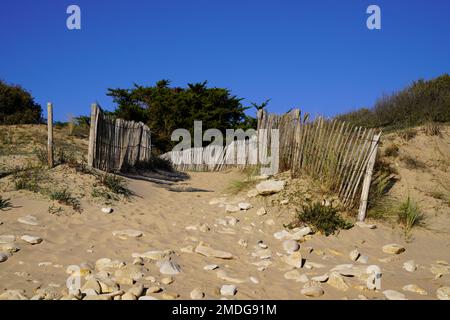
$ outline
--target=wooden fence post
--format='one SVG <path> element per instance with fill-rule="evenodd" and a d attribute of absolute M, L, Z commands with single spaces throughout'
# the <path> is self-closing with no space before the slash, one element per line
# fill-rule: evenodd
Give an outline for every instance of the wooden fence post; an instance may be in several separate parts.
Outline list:
<path fill-rule="evenodd" d="M 96 103 L 91 104 L 91 109 L 90 130 L 89 140 L 88 153 L 88 166 L 93 168 L 94 164 L 94 158 L 96 146 L 96 134 L 98 107 Z"/>
<path fill-rule="evenodd" d="M 54 161 L 53 144 L 53 107 L 51 102 L 50 101 L 47 105 L 48 117 L 47 116 L 48 136 L 48 144 L 47 148 L 48 154 L 48 165 L 51 169 L 54 165 Z"/>
<path fill-rule="evenodd" d="M 378 135 L 374 135 L 371 146 L 371 153 L 368 162 L 362 188 L 360 205 L 358 215 L 358 221 L 364 221 L 366 214 L 368 199 L 372 177 L 374 167 L 376 158 L 379 139 L 381 135 L 381 131 Z"/>

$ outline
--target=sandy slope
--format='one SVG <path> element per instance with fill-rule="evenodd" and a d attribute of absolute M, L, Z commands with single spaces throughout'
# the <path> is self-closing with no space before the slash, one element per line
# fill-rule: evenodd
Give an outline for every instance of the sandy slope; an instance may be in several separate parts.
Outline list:
<path fill-rule="evenodd" d="M 291 269 L 277 254 L 285 254 L 281 241 L 274 238 L 273 233 L 283 229 L 283 223 L 291 222 L 292 214 L 288 207 L 270 206 L 264 198 L 245 199 L 245 193 L 240 198 L 253 204 L 253 208 L 246 212 L 226 213 L 223 207 L 208 204 L 211 199 L 221 196 L 232 179 L 243 178 L 238 172 L 222 173 L 192 173 L 190 180 L 178 184 L 209 190 L 209 192 L 172 192 L 158 185 L 144 181 L 129 180 L 129 186 L 137 195 L 132 201 L 116 203 L 113 214 L 101 213 L 101 206 L 90 201 L 82 201 L 83 214 L 54 216 L 47 212 L 49 201 L 38 197 L 33 200 L 25 194 L 13 198 L 14 209 L 0 213 L 0 235 L 12 234 L 19 238 L 24 234 L 36 235 L 45 239 L 42 243 L 32 246 L 19 239 L 15 242 L 21 249 L 0 265 L 0 293 L 7 289 L 24 289 L 27 297 L 33 296 L 36 289 L 50 287 L 56 292 L 65 291 L 66 266 L 86 262 L 94 264 L 97 259 L 105 257 L 122 260 L 128 264 L 132 263 L 131 253 L 153 250 L 174 250 L 173 259 L 181 265 L 182 272 L 174 277 L 175 281 L 169 285 L 162 285 L 163 293 L 151 294 L 156 298 L 162 298 L 164 292 L 174 292 L 187 300 L 192 289 L 199 288 L 205 293 L 207 299 L 219 299 L 219 286 L 231 282 L 217 278 L 217 270 L 225 270 L 230 277 L 242 279 L 243 283 L 236 284 L 238 290 L 235 299 L 307 299 L 300 292 L 305 283 L 284 279 L 284 274 Z M 323 268 L 299 269 L 299 273 L 310 277 L 327 273 L 338 264 L 361 264 L 350 260 L 348 253 L 356 247 L 369 258 L 369 264 L 376 264 L 382 268 L 382 290 L 391 289 L 404 293 L 408 299 L 435 299 L 438 287 L 450 285 L 450 277 L 447 273 L 436 279 L 430 268 L 438 260 L 450 261 L 450 236 L 447 232 L 438 234 L 425 230 L 415 230 L 413 243 L 404 243 L 401 231 L 380 225 L 374 231 L 357 227 L 334 236 L 327 237 L 316 235 L 301 244 L 301 249 L 307 262 L 323 263 Z M 362 295 L 369 298 L 383 298 L 382 292 L 363 290 L 365 282 L 356 278 L 344 277 L 350 288 L 346 291 L 341 291 L 325 283 L 321 285 L 326 293 L 318 299 L 352 299 Z M 204 241 L 216 249 L 224 250 L 233 254 L 233 259 L 227 260 L 203 256 L 196 253 L 184 253 L 179 250 L 190 245 L 195 247 L 199 241 Z M 262 272 L 253 263 L 260 260 L 251 255 L 260 240 L 264 241 L 272 252 L 272 265 Z M 113 235 L 111 231 L 130 228 L 143 231 L 143 237 L 123 239 Z M 399 255 L 390 255 L 383 252 L 381 246 L 393 242 L 403 245 L 407 250 Z M 155 263 L 146 261 L 145 266 L 145 276 L 154 276 L 157 283 L 165 276 L 160 273 Z M 29 214 L 38 218 L 40 226 L 30 226 L 19 223 L 16 219 Z M 401 290 L 406 284 L 415 284 L 426 290 L 428 295 L 424 296 Z M 240 220 L 235 226 L 220 226 L 216 219 L 233 216 Z M 416 272 L 407 272 L 402 267 L 403 262 L 412 259 L 420 266 Z M 186 230 L 186 227 L 205 223 L 210 226 L 210 231 Z M 268 213 L 264 216 L 256 216 L 256 210 L 263 205 L 267 207 Z M 204 265 L 219 264 L 219 269 L 212 271 L 203 270 Z M 146 288 L 155 284 L 149 280 L 140 279 Z M 248 243 L 247 249 L 238 244 L 239 239 L 245 239 Z M 393 261 L 383 263 L 377 259 L 390 257 Z M 235 202 L 238 198 L 228 195 L 227 201 Z M 257 277 L 259 284 L 251 282 L 248 277 Z M 226 227 L 235 234 L 221 233 Z M 38 266 L 41 262 L 51 262 L 49 266 Z M 307 247 L 315 248 L 310 254 Z M 126 290 L 129 286 L 120 286 Z"/>

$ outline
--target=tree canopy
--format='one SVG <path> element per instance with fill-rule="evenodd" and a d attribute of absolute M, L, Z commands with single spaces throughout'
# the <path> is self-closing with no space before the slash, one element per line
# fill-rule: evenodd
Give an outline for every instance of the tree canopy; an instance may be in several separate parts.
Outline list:
<path fill-rule="evenodd" d="M 241 99 L 231 94 L 228 89 L 220 88 L 207 88 L 207 82 L 188 84 L 186 88 L 170 87 L 170 80 L 160 80 L 153 86 L 147 87 L 135 84 L 132 89 L 108 89 L 107 95 L 111 96 L 117 107 L 113 114 L 118 117 L 127 120 L 140 121 L 146 124 L 152 130 L 152 142 L 159 151 L 164 152 L 170 150 L 175 143 L 171 141 L 171 134 L 175 129 L 182 128 L 186 129 L 193 133 L 194 121 L 202 121 L 204 130 L 211 128 L 217 128 L 223 132 L 227 129 L 247 128 L 256 128 L 256 119 L 250 117 L 245 114 L 246 107 L 242 106 Z"/>
<path fill-rule="evenodd" d="M 18 85 L 10 85 L 1 80 L 0 81 L 0 124 L 37 124 L 42 122 L 42 109 L 40 105 L 36 103 L 30 93 Z"/>

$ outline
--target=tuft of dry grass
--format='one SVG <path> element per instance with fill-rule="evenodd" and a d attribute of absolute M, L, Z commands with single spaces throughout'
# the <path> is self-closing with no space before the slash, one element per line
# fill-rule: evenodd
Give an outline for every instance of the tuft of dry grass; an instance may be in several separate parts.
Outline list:
<path fill-rule="evenodd" d="M 423 162 L 419 160 L 408 155 L 405 155 L 401 157 L 401 159 L 405 165 L 407 169 L 415 170 L 420 169 L 424 169 L 426 168 L 426 164 Z"/>

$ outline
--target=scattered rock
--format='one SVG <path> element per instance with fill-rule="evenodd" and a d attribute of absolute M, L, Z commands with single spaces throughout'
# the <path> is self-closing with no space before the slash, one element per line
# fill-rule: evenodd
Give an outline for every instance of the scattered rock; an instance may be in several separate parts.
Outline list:
<path fill-rule="evenodd" d="M 7 261 L 8 259 L 8 255 L 6 253 L 0 252 L 0 263 L 3 262 Z"/>
<path fill-rule="evenodd" d="M 142 265 L 140 266 L 144 265 L 144 261 L 142 257 L 137 257 L 133 259 L 132 264 L 135 265 Z"/>
<path fill-rule="evenodd" d="M 141 284 L 134 286 L 127 291 L 127 293 L 131 293 L 132 294 L 136 297 L 138 297 L 142 295 L 144 290 L 144 286 Z"/>
<path fill-rule="evenodd" d="M 204 266 L 204 268 L 202 269 L 209 271 L 211 271 L 217 269 L 219 266 L 215 264 L 213 264 L 209 265 Z"/>
<path fill-rule="evenodd" d="M 165 300 L 174 300 L 178 298 L 179 296 L 180 295 L 176 293 L 166 292 L 162 294 L 162 298 Z"/>
<path fill-rule="evenodd" d="M 137 300 L 137 295 L 136 297 L 133 293 L 129 292 L 127 292 L 121 296 L 121 300 Z"/>
<path fill-rule="evenodd" d="M 267 249 L 268 247 L 267 243 L 266 245 L 261 239 L 259 242 L 258 240 L 258 246 L 263 249 Z"/>
<path fill-rule="evenodd" d="M 368 256 L 362 255 L 361 254 L 357 260 L 357 262 L 364 264 L 367 264 L 369 259 Z"/>
<path fill-rule="evenodd" d="M 111 293 L 115 292 L 119 290 L 119 288 L 118 284 L 114 282 L 114 281 L 107 277 L 96 277 L 93 279 L 97 280 L 97 281 L 100 286 L 101 292 L 104 293 Z"/>
<path fill-rule="evenodd" d="M 231 259 L 234 257 L 231 253 L 224 251 L 212 249 L 211 247 L 207 245 L 202 242 L 200 242 L 198 246 L 195 248 L 195 252 L 199 254 L 203 255 L 207 257 L 212 257 L 224 259 Z"/>
<path fill-rule="evenodd" d="M 36 217 L 29 215 L 25 216 L 20 218 L 18 218 L 18 222 L 24 224 L 28 225 L 35 226 L 39 225 L 38 219 Z"/>
<path fill-rule="evenodd" d="M 296 230 L 292 235 L 291 233 L 289 238 L 295 240 L 302 240 L 305 236 L 309 235 L 312 231 L 310 227 L 305 227 L 298 230 L 294 229 Z"/>
<path fill-rule="evenodd" d="M 275 225 L 275 221 L 273 219 L 269 219 L 264 222 L 264 223 L 269 226 L 271 226 Z"/>
<path fill-rule="evenodd" d="M 313 286 L 311 287 L 303 288 L 300 293 L 308 297 L 319 297 L 323 295 L 324 294 L 324 290 L 321 287 L 317 286 Z"/>
<path fill-rule="evenodd" d="M 329 278 L 329 275 L 328 274 L 324 274 L 324 275 L 312 277 L 311 280 L 318 282 L 327 282 Z"/>
<path fill-rule="evenodd" d="M 287 182 L 283 181 L 268 180 L 262 182 L 257 185 L 256 184 L 256 189 L 260 195 L 268 195 L 272 194 L 277 193 L 283 190 Z"/>
<path fill-rule="evenodd" d="M 393 290 L 386 290 L 384 291 L 383 292 L 384 296 L 389 300 L 407 300 L 404 294 L 401 293 L 397 291 Z"/>
<path fill-rule="evenodd" d="M 263 207 L 259 208 L 256 212 L 256 213 L 258 216 L 262 216 L 266 214 L 267 214 L 267 212 L 265 208 Z"/>
<path fill-rule="evenodd" d="M 236 294 L 237 290 L 236 286 L 234 285 L 222 285 L 221 289 L 220 290 L 220 294 L 224 296 L 234 296 Z"/>
<path fill-rule="evenodd" d="M 129 265 L 117 270 L 114 273 L 114 279 L 118 284 L 125 285 L 133 285 L 135 281 L 137 281 L 144 277 L 144 273 L 142 271 L 142 267 L 134 265 Z"/>
<path fill-rule="evenodd" d="M 427 292 L 425 290 L 414 284 L 411 284 L 404 286 L 402 289 L 405 291 L 416 293 L 422 295 L 427 295 Z"/>
<path fill-rule="evenodd" d="M 247 197 L 250 198 L 256 197 L 258 195 L 258 191 L 256 189 L 252 189 L 247 192 Z"/>
<path fill-rule="evenodd" d="M 147 295 L 151 293 L 157 293 L 162 291 L 162 288 L 158 286 L 150 286 L 146 291 L 146 293 Z"/>
<path fill-rule="evenodd" d="M 390 254 L 399 254 L 405 251 L 405 248 L 400 245 L 396 244 L 389 244 L 384 246 L 383 245 L 383 249 L 382 247 L 383 252 Z"/>
<path fill-rule="evenodd" d="M 329 276 L 327 283 L 328 284 L 333 287 L 339 290 L 343 291 L 347 291 L 349 288 L 344 279 L 338 272 L 332 272 Z"/>
<path fill-rule="evenodd" d="M 355 224 L 360 227 L 362 228 L 375 229 L 376 227 L 376 225 L 372 224 L 368 224 L 364 222 L 356 222 Z"/>
<path fill-rule="evenodd" d="M 286 205 L 290 202 L 289 201 L 288 199 L 285 199 L 280 201 L 280 205 Z"/>
<path fill-rule="evenodd" d="M 287 256 L 283 256 L 282 259 L 287 264 L 296 268 L 301 268 L 303 264 L 303 261 L 301 253 L 298 251 Z"/>
<path fill-rule="evenodd" d="M 11 254 L 20 250 L 20 248 L 15 245 L 17 244 L 13 243 L 7 243 L 5 244 L 0 244 L 0 252 L 3 252 L 7 254 Z"/>
<path fill-rule="evenodd" d="M 436 275 L 436 278 L 438 278 L 444 275 L 449 274 L 450 274 L 450 266 L 432 264 L 430 270 L 432 273 Z"/>
<path fill-rule="evenodd" d="M 297 282 L 300 282 L 305 283 L 309 281 L 308 276 L 304 274 L 300 274 L 298 270 L 293 270 L 289 271 L 284 274 L 284 278 L 288 280 L 293 280 Z"/>
<path fill-rule="evenodd" d="M 270 259 L 272 256 L 272 251 L 269 249 L 260 249 L 253 253 L 252 254 L 253 257 L 256 257 L 262 259 Z"/>
<path fill-rule="evenodd" d="M 255 284 L 259 284 L 259 280 L 255 277 L 252 276 L 249 278 L 251 282 Z"/>
<path fill-rule="evenodd" d="M 134 258 L 140 257 L 147 260 L 157 261 L 161 260 L 165 258 L 167 254 L 165 252 L 161 251 L 148 251 L 146 252 L 141 254 L 137 253 L 133 253 L 132 256 Z"/>
<path fill-rule="evenodd" d="M 246 210 L 244 211 L 251 209 L 252 207 L 253 206 L 249 203 L 242 202 L 244 203 L 239 203 L 238 205 L 240 210 Z"/>
<path fill-rule="evenodd" d="M 109 207 L 105 207 L 107 208 L 103 208 L 100 210 L 104 213 L 109 214 L 113 212 L 113 209 Z"/>
<path fill-rule="evenodd" d="M 0 244 L 7 244 L 12 243 L 14 242 L 16 237 L 13 235 L 0 235 Z"/>
<path fill-rule="evenodd" d="M 450 287 L 446 286 L 437 289 L 436 294 L 438 299 L 441 300 L 450 300 Z"/>
<path fill-rule="evenodd" d="M 227 204 L 225 207 L 225 211 L 231 213 L 240 211 L 240 208 L 238 206 Z"/>
<path fill-rule="evenodd" d="M 171 277 L 167 277 L 162 279 L 161 278 L 161 283 L 165 285 L 169 285 L 173 283 L 174 281 L 175 280 Z"/>
<path fill-rule="evenodd" d="M 81 292 L 86 295 L 98 295 L 102 293 L 100 284 L 95 280 L 91 279 L 92 280 L 88 280 L 81 288 Z"/>
<path fill-rule="evenodd" d="M 186 253 L 194 253 L 194 247 L 191 245 L 184 247 L 180 249 L 181 252 Z"/>
<path fill-rule="evenodd" d="M 403 267 L 406 271 L 410 272 L 414 272 L 417 268 L 417 266 L 413 260 L 409 260 L 404 263 L 403 262 Z"/>
<path fill-rule="evenodd" d="M 24 295 L 24 291 L 18 290 L 7 290 L 7 291 L 1 294 L 0 295 L 0 300 L 28 300 L 28 298 Z"/>
<path fill-rule="evenodd" d="M 100 258 L 102 259 L 98 259 L 95 263 L 95 268 L 99 271 L 115 269 L 123 267 L 125 264 L 124 262 L 116 260 L 112 260 L 108 258 Z"/>
<path fill-rule="evenodd" d="M 247 281 L 245 279 L 235 278 L 228 276 L 225 270 L 218 270 L 216 274 L 218 278 L 227 282 L 238 283 L 243 283 Z"/>
<path fill-rule="evenodd" d="M 191 299 L 196 300 L 200 300 L 204 298 L 205 296 L 204 292 L 203 292 L 198 288 L 196 288 L 192 290 L 190 294 Z"/>
<path fill-rule="evenodd" d="M 113 231 L 113 235 L 123 239 L 130 238 L 137 238 L 142 236 L 143 234 L 143 232 L 138 230 L 130 229 L 124 229 L 126 230 L 121 230 Z"/>
<path fill-rule="evenodd" d="M 239 245 L 245 248 L 248 246 L 248 242 L 244 239 L 240 239 L 238 242 Z"/>
<path fill-rule="evenodd" d="M 290 239 L 286 240 L 285 240 L 282 245 L 284 250 L 289 254 L 291 254 L 294 252 L 298 251 L 300 248 L 300 246 L 297 241 Z"/>
<path fill-rule="evenodd" d="M 181 272 L 181 268 L 180 265 L 179 265 L 173 261 L 165 260 L 160 263 L 160 271 L 162 274 L 171 275 L 175 275 L 180 273 Z"/>
<path fill-rule="evenodd" d="M 199 231 L 205 233 L 209 231 L 210 231 L 210 226 L 208 224 L 204 224 L 204 223 L 199 226 Z"/>
<path fill-rule="evenodd" d="M 360 256 L 360 251 L 359 253 L 358 249 L 355 249 L 351 251 L 349 255 L 350 259 L 353 261 L 357 261 Z"/>
<path fill-rule="evenodd" d="M 157 298 L 150 296 L 142 296 L 137 299 L 139 300 L 158 300 Z"/>
<path fill-rule="evenodd" d="M 42 242 L 43 240 L 42 238 L 35 236 L 25 235 L 21 237 L 21 239 L 27 242 L 32 245 L 38 244 Z"/>
<path fill-rule="evenodd" d="M 274 237 L 278 240 L 282 240 L 290 237 L 291 235 L 288 231 L 284 230 L 280 230 L 282 231 L 279 231 L 275 233 L 274 232 Z"/>

